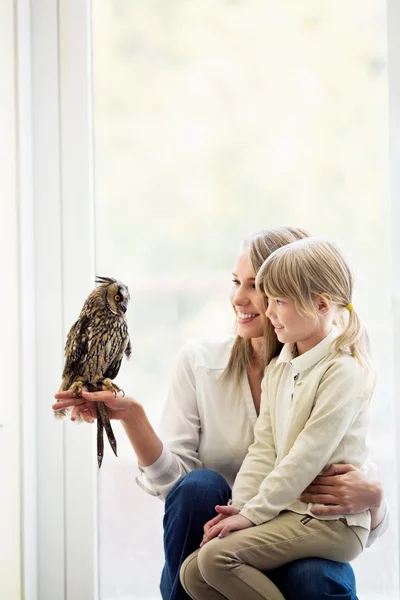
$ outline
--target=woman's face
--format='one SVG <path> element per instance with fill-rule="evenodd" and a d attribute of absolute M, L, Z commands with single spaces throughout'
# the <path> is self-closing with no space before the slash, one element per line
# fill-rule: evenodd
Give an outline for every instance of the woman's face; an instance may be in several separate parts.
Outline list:
<path fill-rule="evenodd" d="M 263 337 L 264 325 L 266 319 L 264 305 L 262 299 L 257 293 L 255 287 L 255 278 L 256 274 L 253 269 L 249 258 L 248 251 L 245 251 L 239 255 L 234 270 L 231 297 L 231 301 L 235 311 L 237 322 L 237 334 L 244 338 L 256 338 Z"/>

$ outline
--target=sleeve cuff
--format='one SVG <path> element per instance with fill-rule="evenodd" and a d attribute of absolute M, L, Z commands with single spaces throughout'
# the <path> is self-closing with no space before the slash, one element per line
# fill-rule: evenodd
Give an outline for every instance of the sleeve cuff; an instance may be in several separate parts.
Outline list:
<path fill-rule="evenodd" d="M 173 456 L 170 450 L 164 445 L 162 452 L 159 458 L 151 465 L 144 467 L 139 465 L 140 470 L 145 474 L 148 479 L 155 479 L 163 475 L 169 471 L 171 467 L 173 460 Z"/>
<path fill-rule="evenodd" d="M 262 521 L 257 517 L 255 513 L 250 510 L 246 511 L 247 510 L 241 510 L 240 513 L 243 516 L 253 523 L 253 525 L 257 526 L 262 524 L 266 521 Z"/>

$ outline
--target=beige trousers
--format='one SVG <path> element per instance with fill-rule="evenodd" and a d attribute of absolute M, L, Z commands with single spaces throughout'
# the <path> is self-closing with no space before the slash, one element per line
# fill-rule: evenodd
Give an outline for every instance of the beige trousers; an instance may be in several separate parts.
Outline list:
<path fill-rule="evenodd" d="M 224 539 L 215 538 L 189 556 L 182 565 L 180 575 L 182 584 L 189 596 L 195 600 L 281 600 L 285 600 L 280 591 L 263 572 L 274 569 L 294 560 L 312 557 L 318 557 L 339 562 L 347 562 L 357 557 L 362 551 L 368 537 L 368 531 L 360 527 L 349 527 L 344 520 L 324 521 L 284 510 L 277 518 L 261 525 L 230 533 Z"/>

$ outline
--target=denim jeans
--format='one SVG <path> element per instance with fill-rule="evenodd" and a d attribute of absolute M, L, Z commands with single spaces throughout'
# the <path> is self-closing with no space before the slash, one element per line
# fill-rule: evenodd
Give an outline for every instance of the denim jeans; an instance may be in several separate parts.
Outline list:
<path fill-rule="evenodd" d="M 188 596 L 181 586 L 179 575 L 180 568 L 185 558 L 198 548 L 203 536 L 203 525 L 216 515 L 215 504 L 226 505 L 231 496 L 231 489 L 222 476 L 210 470 L 198 470 L 190 473 L 177 482 L 168 495 L 165 503 L 164 528 L 164 541 L 165 563 L 161 578 L 160 589 L 163 600 L 188 600 Z M 268 573 L 269 577 L 280 590 L 287 600 L 357 600 L 355 578 L 351 565 L 317 558 L 296 560 Z"/>

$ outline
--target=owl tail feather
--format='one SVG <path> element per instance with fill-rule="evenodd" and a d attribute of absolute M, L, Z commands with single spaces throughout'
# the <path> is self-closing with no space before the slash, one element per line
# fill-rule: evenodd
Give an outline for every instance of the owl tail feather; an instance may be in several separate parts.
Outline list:
<path fill-rule="evenodd" d="M 97 427 L 97 451 L 98 465 L 100 469 L 103 460 L 104 452 L 104 448 L 103 429 L 105 430 L 111 447 L 116 457 L 117 455 L 117 444 L 115 436 L 112 429 L 107 409 L 103 402 L 98 402 L 97 407 L 98 412 Z M 102 384 L 100 381 L 98 385 L 100 390 L 102 390 Z"/>
<path fill-rule="evenodd" d="M 63 409 L 55 410 L 54 412 L 54 416 L 56 420 L 61 420 L 65 419 L 70 411 L 70 409 L 69 408 L 65 408 Z"/>
<path fill-rule="evenodd" d="M 97 452 L 98 468 L 100 469 L 101 467 L 104 455 L 104 444 L 103 429 L 103 425 L 101 417 L 99 412 L 98 410 L 97 427 Z"/>

